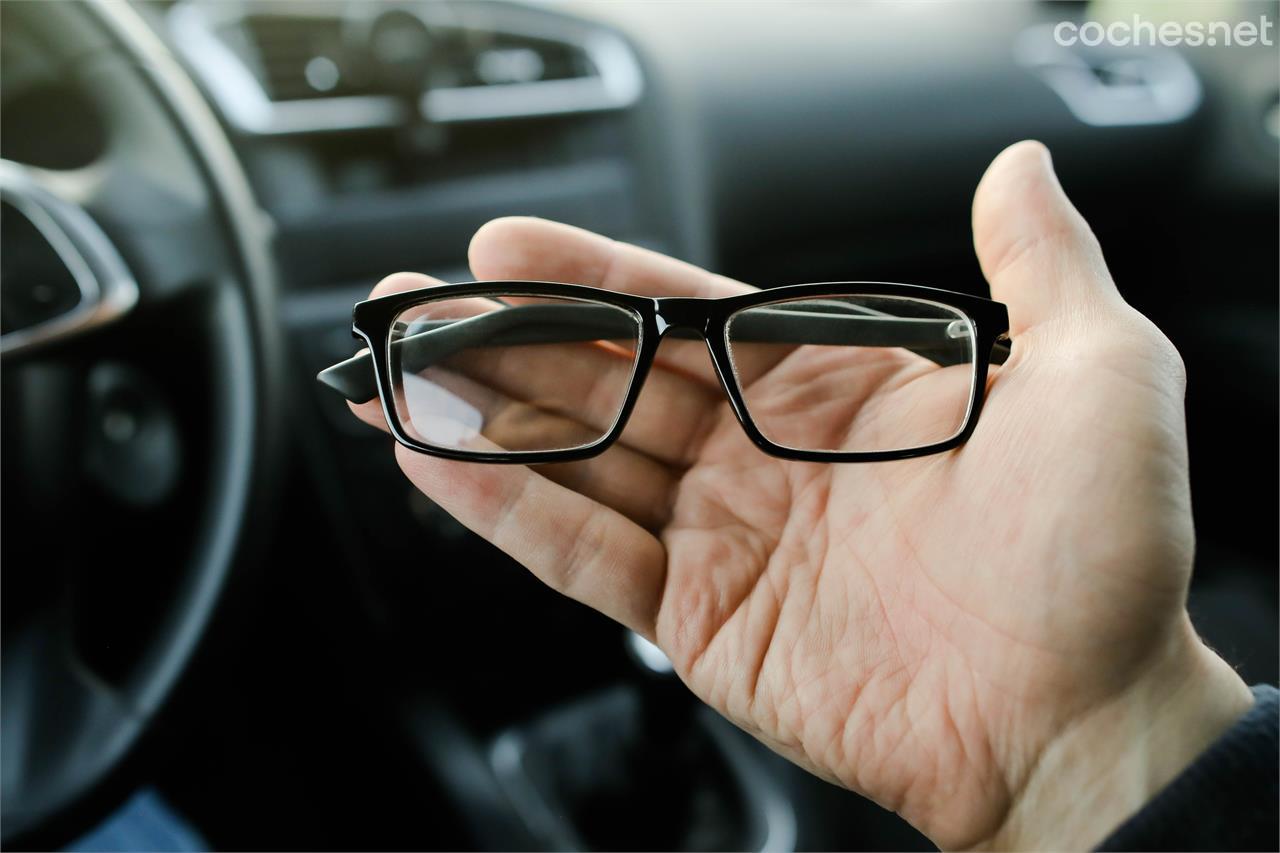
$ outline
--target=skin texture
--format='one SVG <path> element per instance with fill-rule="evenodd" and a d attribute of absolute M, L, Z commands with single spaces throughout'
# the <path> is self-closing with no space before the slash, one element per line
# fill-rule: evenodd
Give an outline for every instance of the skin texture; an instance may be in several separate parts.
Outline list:
<path fill-rule="evenodd" d="M 658 642 L 695 694 L 783 755 L 900 813 L 942 847 L 1095 845 L 1249 706 L 1249 694 L 1237 677 L 1196 639 L 1184 610 L 1193 552 L 1180 358 L 1165 336 L 1120 298 L 1091 231 L 1063 194 L 1042 145 L 1020 142 L 995 159 L 977 190 L 973 212 L 974 244 L 993 297 L 1008 304 L 1015 343 L 1010 361 L 993 371 L 981 420 L 969 443 L 951 453 L 881 464 L 827 465 L 779 461 L 753 449 L 729 411 L 700 343 L 667 341 L 621 443 L 594 460 L 539 469 L 452 462 L 395 448 L 403 472 L 429 497 L 552 586 Z M 486 224 L 474 237 L 469 258 L 476 278 L 569 281 L 652 295 L 726 296 L 747 287 L 652 253 L 552 222 L 511 218 Z M 785 394 L 788 359 L 755 368 L 762 396 Z M 425 277 L 402 273 L 380 283 L 375 294 L 432 285 Z M 383 426 L 376 404 L 354 408 L 362 419 Z"/>

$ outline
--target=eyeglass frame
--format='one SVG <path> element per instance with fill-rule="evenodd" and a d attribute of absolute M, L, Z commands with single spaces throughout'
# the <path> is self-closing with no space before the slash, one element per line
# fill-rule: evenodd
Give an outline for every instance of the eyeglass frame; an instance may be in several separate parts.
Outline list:
<path fill-rule="evenodd" d="M 605 452 L 623 433 L 664 336 L 673 328 L 693 329 L 705 340 L 714 369 L 737 420 L 752 443 L 769 456 L 798 461 L 853 463 L 887 461 L 935 455 L 965 444 L 975 430 L 985 399 L 989 365 L 1004 363 L 1011 346 L 1007 308 L 1003 303 L 969 294 L 916 285 L 884 282 L 826 282 L 781 286 L 722 297 L 650 297 L 576 284 L 514 280 L 451 284 L 394 293 L 357 303 L 353 308 L 352 334 L 366 343 L 369 351 L 320 372 L 317 379 L 357 403 L 363 402 L 350 377 L 366 361 L 372 361 L 376 389 L 386 423 L 396 441 L 414 451 L 441 458 L 491 464 L 541 464 L 585 460 Z M 491 297 L 496 296 L 563 298 L 605 304 L 629 311 L 638 321 L 635 357 L 625 397 L 609 430 L 592 443 L 565 449 L 496 452 L 463 450 L 429 444 L 409 436 L 391 402 L 395 399 L 390 346 L 394 320 L 409 308 L 445 299 Z M 973 379 L 964 423 L 956 433 L 942 441 L 916 447 L 874 451 L 806 450 L 779 444 L 764 437 L 748 410 L 730 355 L 729 319 L 745 309 L 795 300 L 840 296 L 908 297 L 960 312 L 973 329 Z"/>

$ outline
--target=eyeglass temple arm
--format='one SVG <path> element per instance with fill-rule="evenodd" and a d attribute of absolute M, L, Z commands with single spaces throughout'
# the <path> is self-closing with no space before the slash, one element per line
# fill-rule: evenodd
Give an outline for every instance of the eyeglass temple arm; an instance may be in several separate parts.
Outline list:
<path fill-rule="evenodd" d="M 588 305 L 523 305 L 466 318 L 414 322 L 423 330 L 395 341 L 390 345 L 399 351 L 403 370 L 420 371 L 468 347 L 582 342 L 634 336 L 636 330 L 630 318 L 612 307 Z M 901 318 L 875 313 L 853 315 L 759 308 L 738 317 L 733 324 L 734 340 L 757 343 L 903 347 L 944 366 L 957 363 L 945 340 L 939 340 L 939 332 L 957 321 L 942 319 Z M 365 403 L 378 396 L 369 355 L 367 351 L 320 371 L 316 379 L 355 403 Z M 1002 365 L 1009 355 L 1011 342 L 1003 337 L 990 352 L 989 362 Z M 675 327 L 666 333 L 681 339 L 697 340 L 702 336 L 697 330 Z M 960 336 L 968 335 L 967 324 Z"/>

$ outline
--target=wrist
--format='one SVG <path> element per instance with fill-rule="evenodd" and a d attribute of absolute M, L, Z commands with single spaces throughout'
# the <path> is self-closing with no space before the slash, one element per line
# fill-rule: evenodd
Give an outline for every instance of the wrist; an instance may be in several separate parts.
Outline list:
<path fill-rule="evenodd" d="M 1201 642 L 1185 619 L 1167 646 L 1141 676 L 1108 701 L 1078 716 L 1044 747 L 998 831 L 979 846 L 988 849 L 1092 849 L 1175 778 L 1250 708 L 1253 694 L 1230 666 Z"/>

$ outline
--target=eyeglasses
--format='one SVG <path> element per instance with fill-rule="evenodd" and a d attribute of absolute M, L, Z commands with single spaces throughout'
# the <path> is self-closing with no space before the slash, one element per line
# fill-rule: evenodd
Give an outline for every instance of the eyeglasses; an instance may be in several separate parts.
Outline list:
<path fill-rule="evenodd" d="M 569 284 L 516 281 L 492 281 L 443 286 L 389 295 L 359 303 L 354 308 L 353 333 L 367 343 L 369 351 L 322 371 L 317 379 L 358 404 L 379 397 L 390 431 L 402 445 L 433 456 L 490 463 L 543 463 L 584 459 L 601 453 L 622 435 L 663 338 L 703 340 L 731 407 L 747 436 L 765 453 L 789 459 L 832 462 L 866 462 L 917 457 L 955 448 L 971 436 L 982 406 L 989 364 L 1002 364 L 1010 352 L 1006 306 L 980 297 L 912 285 L 862 282 L 795 285 L 715 299 L 680 297 L 652 298 Z"/>

